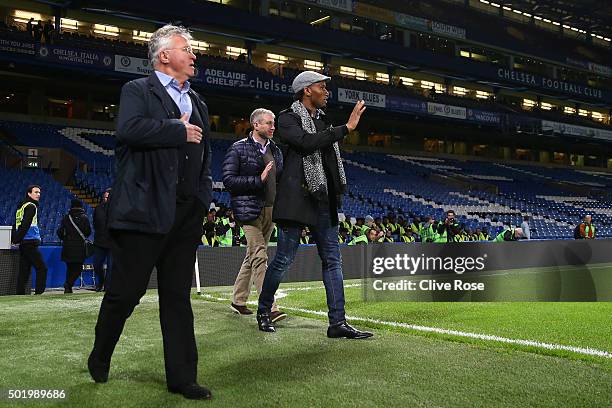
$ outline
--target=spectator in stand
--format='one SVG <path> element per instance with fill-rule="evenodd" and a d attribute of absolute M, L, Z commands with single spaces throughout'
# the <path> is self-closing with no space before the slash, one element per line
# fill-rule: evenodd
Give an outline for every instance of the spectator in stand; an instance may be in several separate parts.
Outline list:
<path fill-rule="evenodd" d="M 42 27 L 42 35 L 43 39 L 46 44 L 52 44 L 53 42 L 53 38 L 54 26 L 51 20 L 50 19 L 45 22 L 43 29 Z"/>
<path fill-rule="evenodd" d="M 443 223 L 438 224 L 437 232 L 439 236 L 437 242 L 443 242 L 441 243 L 451 242 L 455 242 L 455 235 L 459 235 L 461 230 L 460 225 L 456 222 L 454 210 L 449 210 L 445 213 L 447 214 L 446 218 Z"/>
<path fill-rule="evenodd" d="M 344 227 L 349 235 L 352 230 L 352 226 L 350 222 L 348 220 L 347 222 L 347 217 L 345 214 L 341 213 L 339 213 L 338 216 L 339 223 L 339 227 Z M 350 215 L 348 218 L 350 219 Z"/>
<path fill-rule="evenodd" d="M 85 238 L 91 234 L 91 226 L 88 218 L 81 201 L 77 199 L 73 199 L 71 203 L 71 207 L 68 213 L 63 218 L 60 226 L 57 231 L 57 235 L 62 241 L 62 247 L 61 258 L 67 265 L 66 279 L 64 285 L 64 293 L 73 293 L 73 287 L 74 283 L 81 273 L 83 268 L 83 262 L 87 258 L 86 249 Z"/>
<path fill-rule="evenodd" d="M 495 242 L 512 241 L 516 241 L 520 239 L 524 236 L 521 228 L 514 228 L 510 227 L 512 228 L 502 230 L 493 241 Z"/>
<path fill-rule="evenodd" d="M 339 244 L 349 244 L 351 238 L 349 234 L 349 232 L 347 228 L 343 226 L 339 226 L 339 235 L 338 240 L 339 238 Z"/>
<path fill-rule="evenodd" d="M 34 38 L 34 19 L 32 18 L 30 18 L 26 25 L 26 30 L 31 37 Z"/>
<path fill-rule="evenodd" d="M 35 41 L 40 42 L 42 37 L 43 31 L 43 25 L 42 20 L 38 20 L 37 24 L 34 28 L 33 32 Z"/>
<path fill-rule="evenodd" d="M 528 217 L 527 215 L 523 217 L 523 221 L 521 224 L 521 228 L 523 231 L 523 233 L 524 239 L 530 240 L 530 232 L 529 219 L 529 215 Z"/>
<path fill-rule="evenodd" d="M 307 226 L 302 229 L 300 240 L 300 244 L 303 245 L 310 244 L 311 242 L 311 238 L 309 234 L 310 232 Z"/>
<path fill-rule="evenodd" d="M 351 246 L 360 245 L 364 245 L 381 242 L 385 234 L 381 231 L 379 231 L 374 227 L 372 228 L 366 228 L 363 233 L 353 239 L 348 245 Z"/>
<path fill-rule="evenodd" d="M 217 237 L 216 232 L 217 221 L 216 220 L 216 210 L 211 208 L 208 212 L 206 220 L 203 227 L 203 232 L 202 241 L 204 245 L 211 246 L 219 246 Z"/>
<path fill-rule="evenodd" d="M 586 215 L 583 221 L 580 225 L 580 236 L 584 239 L 595 239 L 596 235 L 595 227 L 592 223 L 592 216 L 590 215 Z"/>

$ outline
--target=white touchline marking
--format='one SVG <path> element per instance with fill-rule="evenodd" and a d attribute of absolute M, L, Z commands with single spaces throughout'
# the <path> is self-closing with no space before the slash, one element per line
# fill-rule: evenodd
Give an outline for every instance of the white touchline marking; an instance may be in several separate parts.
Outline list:
<path fill-rule="evenodd" d="M 551 350 L 569 351 L 579 354 L 594 356 L 612 359 L 612 353 L 607 351 L 586 347 L 570 346 L 552 343 L 547 343 L 531 340 L 515 339 L 492 335 L 483 334 L 431 327 L 391 321 L 384 321 L 376 319 L 353 316 L 347 316 L 348 320 L 372 323 L 392 327 L 396 327 L 423 332 L 427 332 L 453 336 L 505 343 Z M 286 306 L 282 309 L 320 316 L 327 316 L 327 312 L 313 310 Z M 226 302 L 230 299 L 217 297 L 203 293 L 201 296 L 213 300 Z M 257 301 L 248 301 L 247 304 L 257 305 Z M 286 297 L 288 293 L 282 293 L 282 297 Z M 360 286 L 360 284 L 356 284 L 352 286 Z M 300 288 L 304 291 L 308 288 Z M 275 298 L 281 298 L 281 295 Z"/>
<path fill-rule="evenodd" d="M 516 339 L 502 337 L 494 335 L 490 335 L 453 330 L 396 322 L 353 316 L 347 316 L 347 320 L 366 322 L 424 332 L 430 332 L 440 334 L 484 340 L 546 349 L 551 350 L 561 350 L 574 352 L 580 354 L 596 356 L 612 359 L 612 353 L 587 347 L 586 348 L 580 347 L 563 345 L 552 343 L 547 343 L 530 340 Z M 311 314 L 321 316 L 327 316 L 327 312 L 283 306 L 282 309 L 295 311 L 307 314 Z"/>
<path fill-rule="evenodd" d="M 304 287 L 285 288 L 281 288 L 278 290 L 289 291 L 301 291 L 316 290 L 321 289 L 319 290 L 323 290 L 326 288 L 323 286 L 308 286 Z M 360 283 L 355 283 L 353 284 L 348 284 L 344 285 L 344 288 L 359 287 L 363 285 Z"/>

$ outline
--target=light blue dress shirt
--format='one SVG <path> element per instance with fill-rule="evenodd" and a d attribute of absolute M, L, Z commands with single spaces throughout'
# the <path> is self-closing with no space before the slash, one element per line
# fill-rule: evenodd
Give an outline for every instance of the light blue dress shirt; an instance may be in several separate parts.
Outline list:
<path fill-rule="evenodd" d="M 189 81 L 185 81 L 182 89 L 180 88 L 179 83 L 176 79 L 164 73 L 158 71 L 154 71 L 163 86 L 179 108 L 181 116 L 186 112 L 188 113 L 188 122 L 192 113 L 192 104 L 190 96 L 188 94 L 190 87 Z"/>

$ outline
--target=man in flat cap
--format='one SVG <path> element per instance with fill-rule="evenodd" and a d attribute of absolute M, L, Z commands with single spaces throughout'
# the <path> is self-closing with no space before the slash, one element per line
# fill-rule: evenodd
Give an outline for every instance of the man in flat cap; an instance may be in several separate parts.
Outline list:
<path fill-rule="evenodd" d="M 346 190 L 346 178 L 338 144 L 348 133 L 356 128 L 366 105 L 363 101 L 357 102 L 346 124 L 341 126 L 333 127 L 328 123 L 322 109 L 326 107 L 328 96 L 327 83 L 331 78 L 312 71 L 304 71 L 293 80 L 294 101 L 290 108 L 281 112 L 278 117 L 277 133 L 281 143 L 284 156 L 284 169 L 278 185 L 273 214 L 273 219 L 279 227 L 277 250 L 274 260 L 268 266 L 259 300 L 257 318 L 259 329 L 266 332 L 276 331 L 270 316 L 275 293 L 293 261 L 299 245 L 303 226 L 308 226 L 314 237 L 322 264 L 323 281 L 326 290 L 329 324 L 327 336 L 331 338 L 363 339 L 371 337 L 372 333 L 360 331 L 352 327 L 346 322 L 342 267 L 338 241 L 338 208 L 341 196 Z"/>

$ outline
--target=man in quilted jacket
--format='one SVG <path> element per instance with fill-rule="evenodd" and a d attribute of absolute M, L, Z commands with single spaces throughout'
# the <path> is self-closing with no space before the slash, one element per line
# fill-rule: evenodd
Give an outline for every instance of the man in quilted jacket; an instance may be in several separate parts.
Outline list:
<path fill-rule="evenodd" d="M 276 185 L 282 171 L 283 158 L 280 150 L 272 140 L 275 128 L 275 114 L 267 109 L 260 108 L 251 113 L 250 121 L 253 130 L 248 137 L 234 143 L 228 150 L 223 165 L 223 179 L 224 185 L 231 195 L 231 204 L 235 219 L 242 225 L 247 241 L 246 254 L 233 288 L 233 298 L 230 307 L 234 312 L 244 316 L 254 314 L 246 305 L 249 293 L 253 284 L 260 294 L 267 267 L 267 247 L 274 225 L 272 221 L 272 211 L 276 193 Z M 275 322 L 287 317 L 273 303 L 271 314 L 271 320 Z"/>

